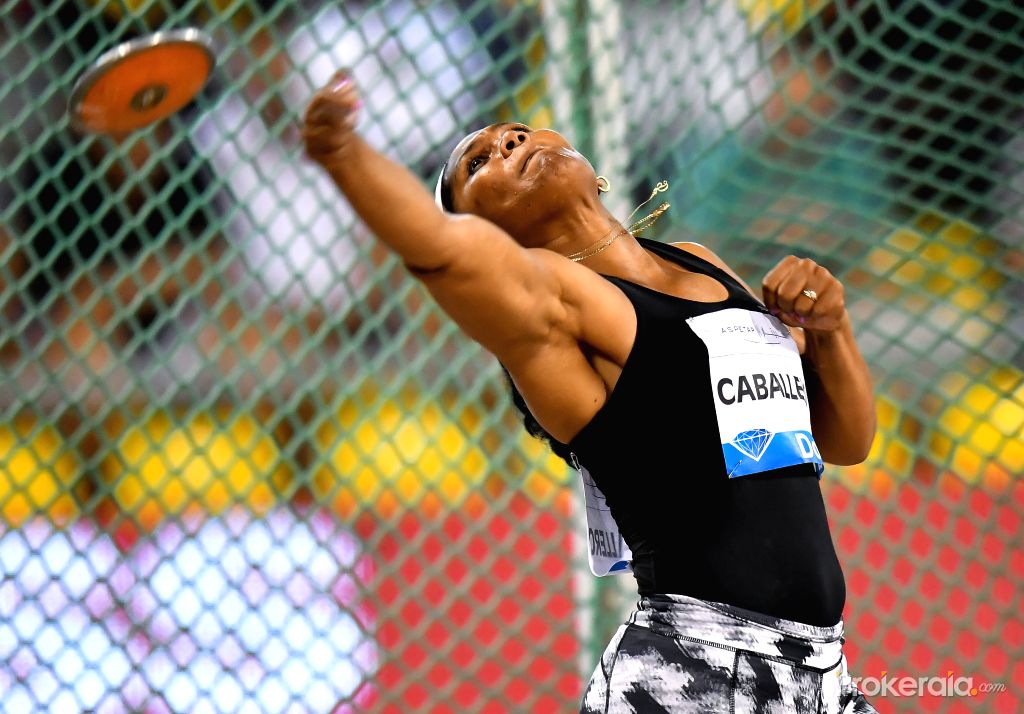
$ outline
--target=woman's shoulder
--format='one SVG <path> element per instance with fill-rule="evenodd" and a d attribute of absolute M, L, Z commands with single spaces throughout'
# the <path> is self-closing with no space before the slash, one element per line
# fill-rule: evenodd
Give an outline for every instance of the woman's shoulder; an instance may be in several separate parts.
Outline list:
<path fill-rule="evenodd" d="M 718 267 L 731 276 L 759 302 L 763 305 L 763 300 L 755 294 L 751 288 L 718 256 L 712 251 L 701 244 L 693 242 L 677 242 L 669 244 L 703 259 Z M 797 343 L 800 354 L 803 355 L 805 350 L 805 338 L 803 329 L 790 327 L 790 331 Z"/>
<path fill-rule="evenodd" d="M 728 265 L 715 253 L 704 245 L 693 241 L 680 241 L 668 243 L 672 247 L 680 249 L 712 264 L 719 268 L 731 273 L 732 272 Z"/>
<path fill-rule="evenodd" d="M 720 257 L 713 251 L 702 244 L 690 241 L 668 243 L 668 245 L 675 247 L 701 259 L 723 271 L 739 283 L 742 287 L 759 301 L 761 300 L 751 287 Z"/>

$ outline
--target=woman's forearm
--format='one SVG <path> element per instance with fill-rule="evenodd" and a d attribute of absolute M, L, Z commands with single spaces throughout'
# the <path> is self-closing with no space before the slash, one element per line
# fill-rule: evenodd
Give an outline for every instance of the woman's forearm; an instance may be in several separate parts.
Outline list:
<path fill-rule="evenodd" d="M 867 457 L 875 434 L 876 418 L 871 376 L 867 365 L 857 346 L 850 321 L 847 314 L 837 329 L 830 331 L 806 331 L 806 357 L 811 361 L 817 377 L 818 387 L 812 395 L 811 409 L 815 439 L 824 459 L 831 463 L 845 465 L 860 463 Z"/>
<path fill-rule="evenodd" d="M 408 266 L 425 271 L 433 271 L 447 266 L 457 250 L 451 243 L 448 229 L 455 221 L 435 205 L 433 198 L 410 171 L 371 148 L 355 131 L 361 102 L 354 83 L 345 71 L 336 73 L 329 84 L 316 92 L 306 110 L 302 132 L 307 155 L 326 170 L 352 206 L 380 240 L 396 251 Z"/>
<path fill-rule="evenodd" d="M 813 374 L 808 374 L 812 428 L 815 440 L 824 460 L 841 465 L 860 463 L 869 453 L 875 430 L 875 415 L 870 372 L 856 344 L 845 302 L 843 285 L 831 272 L 811 259 L 791 255 L 782 259 L 763 279 L 762 288 L 765 306 L 791 328 L 802 328 L 804 340 L 803 354 Z"/>
<path fill-rule="evenodd" d="M 396 251 L 408 266 L 422 270 L 432 270 L 444 267 L 450 259 L 451 245 L 446 244 L 445 229 L 451 219 L 437 207 L 432 196 L 409 170 L 374 150 L 359 135 L 355 135 L 323 165 L 335 183 L 362 219 L 379 239 Z"/>

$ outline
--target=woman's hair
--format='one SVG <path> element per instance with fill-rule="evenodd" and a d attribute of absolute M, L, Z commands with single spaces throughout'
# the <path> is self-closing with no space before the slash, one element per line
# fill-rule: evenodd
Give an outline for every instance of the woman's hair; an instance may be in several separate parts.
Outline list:
<path fill-rule="evenodd" d="M 573 466 L 571 457 L 572 453 L 568 446 L 560 442 L 548 433 L 539 423 L 531 413 L 522 395 L 515 385 L 508 370 L 502 364 L 502 369 L 505 375 L 513 402 L 523 417 L 523 424 L 528 433 L 532 436 L 546 442 L 553 452 L 569 465 Z"/>

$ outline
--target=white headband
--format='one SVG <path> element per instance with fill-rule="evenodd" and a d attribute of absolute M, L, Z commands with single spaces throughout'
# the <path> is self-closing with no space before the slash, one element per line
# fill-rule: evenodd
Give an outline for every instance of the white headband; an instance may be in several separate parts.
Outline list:
<path fill-rule="evenodd" d="M 441 172 L 438 177 L 434 193 L 435 201 L 436 205 L 443 211 L 446 211 L 442 198 L 442 185 L 444 173 L 444 169 L 443 166 Z"/>

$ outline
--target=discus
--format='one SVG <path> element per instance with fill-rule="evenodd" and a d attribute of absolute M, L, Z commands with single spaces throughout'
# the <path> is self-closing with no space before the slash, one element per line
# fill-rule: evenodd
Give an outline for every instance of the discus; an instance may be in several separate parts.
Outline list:
<path fill-rule="evenodd" d="M 68 108 L 73 125 L 83 131 L 116 135 L 134 131 L 173 114 L 191 101 L 207 82 L 215 64 L 212 39 L 198 29 L 189 28 L 155 33 L 120 44 L 102 55 L 77 81 L 72 91 Z"/>

